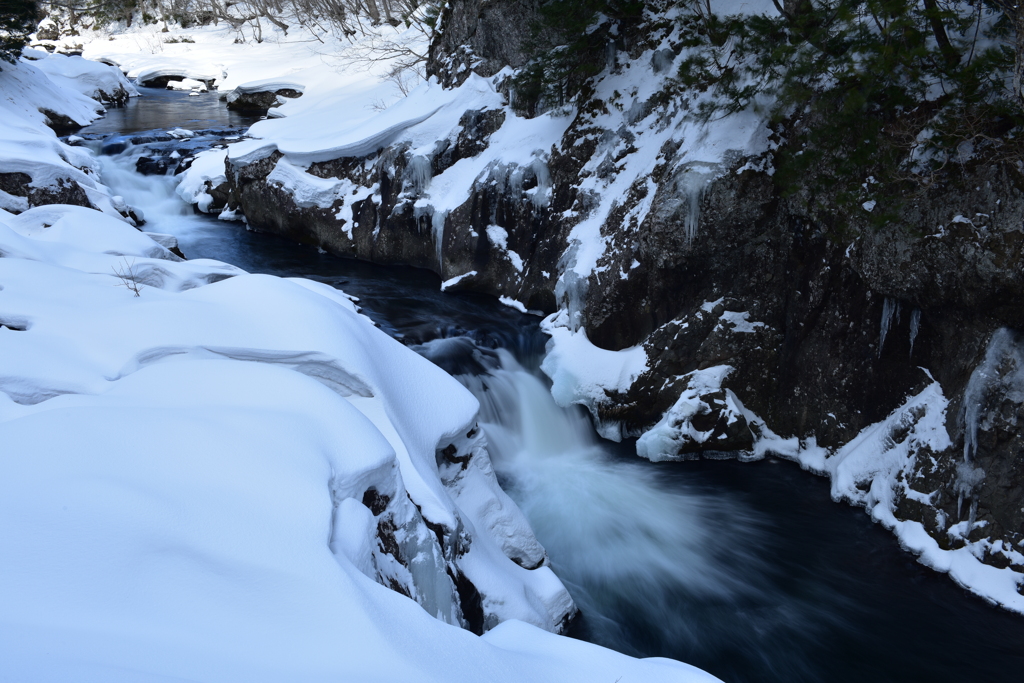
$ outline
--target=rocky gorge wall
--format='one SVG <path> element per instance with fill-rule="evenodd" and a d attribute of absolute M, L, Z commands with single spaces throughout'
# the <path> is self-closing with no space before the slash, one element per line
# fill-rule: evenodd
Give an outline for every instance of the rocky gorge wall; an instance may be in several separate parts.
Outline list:
<path fill-rule="evenodd" d="M 433 212 L 425 198 L 430 183 L 465 161 L 486 157 L 497 134 L 520 118 L 506 102 L 467 111 L 426 157 L 399 139 L 372 152 L 305 164 L 300 172 L 332 184 L 333 200 L 318 203 L 303 200 L 286 174 L 291 164 L 280 151 L 253 161 L 228 159 L 223 182 L 208 182 L 208 211 L 239 210 L 253 229 L 272 231 L 347 257 L 432 268 L 451 287 L 487 292 L 528 309 L 554 314 L 547 324 L 586 336 L 598 348 L 617 350 L 642 345 L 647 368 L 627 381 L 579 396 L 608 438 L 641 437 L 637 450 L 652 459 L 781 455 L 832 478 L 833 497 L 868 507 L 874 518 L 899 532 L 915 524 L 932 540 L 900 540 L 934 566 L 969 584 L 927 549 L 967 553 L 993 567 L 1013 569 L 1011 584 L 1019 586 L 1024 566 L 1024 449 L 1020 425 L 1024 415 L 1024 252 L 1024 175 L 1012 163 L 967 165 L 957 183 L 933 187 L 900 207 L 894 220 L 876 228 L 867 209 L 837 209 L 830 219 L 808 212 L 799 194 L 784 196 L 770 174 L 778 143 L 764 123 L 737 118 L 704 130 L 688 116 L 699 93 L 680 92 L 670 75 L 682 49 L 672 26 L 649 14 L 647 24 L 617 38 L 615 55 L 589 97 L 571 110 L 548 113 L 567 122 L 531 164 L 486 163 L 454 210 Z M 430 70 L 447 87 L 463 85 L 474 68 L 507 95 L 500 67 L 522 65 L 529 2 L 457 0 L 446 5 L 440 34 L 431 47 Z M 1021 611 L 1020 605 L 972 586 L 991 600 Z"/>

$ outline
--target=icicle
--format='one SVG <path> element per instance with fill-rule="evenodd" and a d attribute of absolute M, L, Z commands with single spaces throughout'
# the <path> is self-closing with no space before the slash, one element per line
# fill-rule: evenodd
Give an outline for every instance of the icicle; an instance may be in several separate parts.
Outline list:
<path fill-rule="evenodd" d="M 985 479 L 985 473 L 983 469 L 972 466 L 968 461 L 963 461 L 957 464 L 953 486 L 954 491 L 957 495 L 957 513 L 958 519 L 962 518 L 962 506 L 965 499 L 972 499 L 971 513 L 972 517 L 970 524 L 974 523 L 973 517 L 976 513 L 976 504 L 974 493 L 977 487 Z"/>
<path fill-rule="evenodd" d="M 987 347 L 985 356 L 972 373 L 965 388 L 961 412 L 964 437 L 963 461 L 957 466 L 953 487 L 958 499 L 957 504 L 959 517 L 965 499 L 971 499 L 970 519 L 968 526 L 968 534 L 974 525 L 977 505 L 974 492 L 985 476 L 984 470 L 972 464 L 978 453 L 978 431 L 984 418 L 989 397 L 995 392 L 997 401 L 1008 400 L 1018 403 L 1024 403 L 1024 349 L 1010 329 L 1002 328 L 994 333 Z"/>
<path fill-rule="evenodd" d="M 963 402 L 962 417 L 964 428 L 964 462 L 971 462 L 977 450 L 977 434 L 984 402 L 993 385 L 998 382 L 1005 385 L 1007 395 L 1018 401 L 1024 400 L 1024 351 L 1017 345 L 1012 332 L 1005 328 L 1001 328 L 994 333 L 988 345 L 984 359 L 973 371 L 965 389 Z M 1007 357 L 1011 360 L 1014 367 L 1004 377 L 1000 377 L 999 367 Z"/>
<path fill-rule="evenodd" d="M 880 332 L 880 338 L 878 350 L 878 357 L 881 356 L 885 340 L 892 323 L 894 315 L 898 324 L 900 313 L 900 304 L 898 300 L 888 297 L 884 299 Z"/>
<path fill-rule="evenodd" d="M 704 174 L 690 170 L 683 177 L 683 188 L 687 205 L 687 210 L 684 220 L 685 231 L 687 242 L 691 243 L 697 235 L 703 199 L 706 192 L 708 183 Z"/>
<path fill-rule="evenodd" d="M 431 217 L 432 225 L 432 231 L 435 242 L 438 266 L 442 267 L 442 253 L 444 233 L 445 223 L 448 216 L 448 211 L 439 211 L 435 209 Z"/>
<path fill-rule="evenodd" d="M 910 323 L 910 356 L 912 357 L 915 340 L 918 335 L 921 315 L 921 310 L 918 308 L 914 308 L 911 314 Z"/>
<path fill-rule="evenodd" d="M 403 190 L 415 196 L 421 195 L 429 185 L 432 178 L 432 168 L 430 159 L 421 155 L 415 155 L 410 158 L 403 175 Z"/>
<path fill-rule="evenodd" d="M 531 198 L 533 205 L 538 208 L 548 205 L 551 197 L 552 179 L 547 165 L 543 159 L 539 158 L 534 158 L 530 165 L 531 170 L 535 173 L 537 185 Z"/>
<path fill-rule="evenodd" d="M 589 282 L 588 278 L 579 276 L 575 270 L 577 255 L 580 244 L 576 241 L 565 251 L 558 264 L 558 269 L 562 274 L 556 283 L 555 290 L 556 297 L 567 316 L 567 327 L 574 332 L 582 326 L 583 316 L 583 305 L 585 301 Z"/>

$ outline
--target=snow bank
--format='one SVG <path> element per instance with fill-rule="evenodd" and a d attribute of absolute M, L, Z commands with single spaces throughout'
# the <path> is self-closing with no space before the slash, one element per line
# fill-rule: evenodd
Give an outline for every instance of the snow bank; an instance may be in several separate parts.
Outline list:
<path fill-rule="evenodd" d="M 42 681 L 93 678 L 107 681 L 340 680 L 594 680 L 611 675 L 654 681 L 714 680 L 700 671 L 666 660 L 640 661 L 548 633 L 572 603 L 546 565 L 529 571 L 511 561 L 543 563 L 543 554 L 514 504 L 498 490 L 475 419 L 478 403 L 455 380 L 374 328 L 342 293 L 319 283 L 251 275 L 212 260 L 181 261 L 141 232 L 92 210 L 52 205 L 14 215 L 0 211 L 0 282 L 0 428 L 5 446 L 0 455 L 0 541 L 7 550 L 0 588 L 0 658 L 9 677 Z M 481 638 L 447 624 L 460 618 L 449 573 L 462 574 L 480 593 L 486 627 L 504 623 Z M 139 297 L 123 285 L 126 278 L 142 285 Z"/>
<path fill-rule="evenodd" d="M 67 56 L 55 53 L 33 61 L 33 64 L 46 74 L 51 81 L 68 90 L 74 90 L 94 100 L 105 102 L 123 102 L 128 96 L 138 96 L 138 92 L 117 68 L 99 62 L 88 60 L 78 56 Z"/>
<path fill-rule="evenodd" d="M 124 73 L 140 82 L 162 77 L 185 78 L 212 82 L 221 91 L 252 87 L 262 90 L 274 83 L 309 94 L 329 96 L 340 89 L 351 95 L 367 89 L 376 91 L 369 99 L 348 102 L 344 110 L 348 115 L 360 113 L 365 105 L 367 114 L 373 113 L 372 105 L 391 103 L 400 94 L 393 83 L 381 84 L 390 69 L 390 62 L 359 60 L 360 40 L 374 40 L 373 35 L 342 41 L 327 31 L 312 32 L 297 26 L 286 34 L 278 27 L 265 22 L 262 29 L 265 40 L 257 42 L 224 24 L 183 28 L 171 25 L 165 34 L 160 26 L 140 23 L 84 33 L 73 40 L 84 43 L 83 57 L 117 64 Z M 422 36 L 415 31 L 407 31 L 402 38 L 416 49 L 425 49 Z M 375 28 L 366 27 L 368 34 L 381 33 L 390 40 L 398 35 L 393 27 L 386 25 Z"/>
<path fill-rule="evenodd" d="M 0 209 L 21 212 L 33 205 L 76 198 L 80 203 L 88 203 L 111 215 L 120 215 L 115 206 L 123 206 L 123 201 L 110 197 L 109 192 L 99 181 L 96 161 L 86 149 L 63 144 L 46 124 L 64 121 L 84 126 L 100 116 L 105 110 L 84 92 L 92 93 L 98 87 L 109 87 L 120 82 L 116 70 L 106 65 L 61 55 L 48 55 L 31 60 L 23 59 L 0 70 L 0 174 L 26 174 L 30 179 L 26 184 L 20 176 L 11 176 L 0 190 Z"/>

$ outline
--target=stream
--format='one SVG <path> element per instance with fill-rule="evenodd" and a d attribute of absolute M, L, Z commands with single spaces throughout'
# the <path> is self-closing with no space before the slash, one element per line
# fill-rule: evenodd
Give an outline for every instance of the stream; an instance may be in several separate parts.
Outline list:
<path fill-rule="evenodd" d="M 698 666 L 729 682 L 1019 681 L 1024 674 L 1024 618 L 992 607 L 919 564 L 861 510 L 830 501 L 828 481 L 773 458 L 754 463 L 706 460 L 683 463 L 649 463 L 636 458 L 632 443 L 615 444 L 599 440 L 583 410 L 557 408 L 538 369 L 546 341 L 536 317 L 524 315 L 484 295 L 440 293 L 440 278 L 426 271 L 345 260 L 216 218 L 197 214 L 174 194 L 174 176 L 144 176 L 135 172 L 135 160 L 152 147 L 181 145 L 165 142 L 129 146 L 101 156 L 104 182 L 145 213 L 147 231 L 174 234 L 187 258 L 210 258 L 232 263 L 248 271 L 310 278 L 345 290 L 382 329 L 453 374 L 480 399 L 482 423 L 500 482 L 528 517 L 554 568 L 582 610 L 571 635 L 636 656 L 666 656 Z M 158 129 L 236 127 L 252 122 L 227 112 L 214 93 L 192 98 L 183 93 L 141 88 L 145 95 L 80 133 L 99 150 L 110 136 Z"/>

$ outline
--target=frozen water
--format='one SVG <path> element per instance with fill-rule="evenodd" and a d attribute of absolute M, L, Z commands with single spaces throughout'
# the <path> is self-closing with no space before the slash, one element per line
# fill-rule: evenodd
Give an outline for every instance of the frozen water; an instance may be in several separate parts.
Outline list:
<path fill-rule="evenodd" d="M 910 335 L 909 340 L 910 350 L 909 355 L 912 357 L 914 345 L 919 332 L 921 316 L 921 308 L 914 308 L 911 314 L 910 323 Z"/>
<path fill-rule="evenodd" d="M 883 304 L 878 351 L 878 357 L 881 356 L 885 341 L 891 326 L 894 318 L 899 323 L 901 305 L 899 301 L 890 297 L 885 297 Z"/>
<path fill-rule="evenodd" d="M 1006 397 L 1018 403 L 1024 402 L 1024 349 L 1014 333 L 1006 328 L 1001 328 L 994 333 L 987 347 L 984 359 L 974 370 L 965 389 L 961 418 L 964 429 L 964 462 L 970 463 L 977 452 L 977 433 L 986 408 L 985 403 L 994 389 L 1002 390 Z"/>

